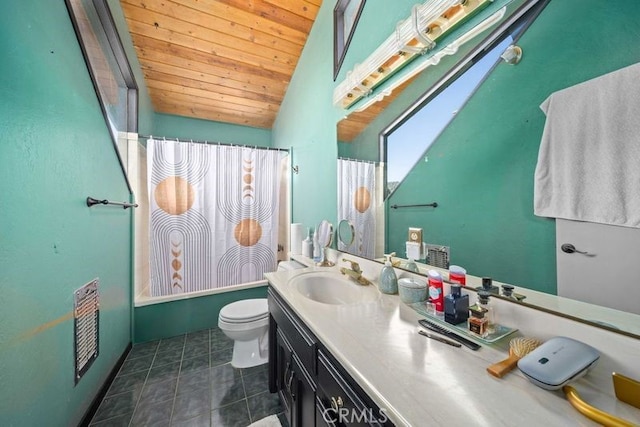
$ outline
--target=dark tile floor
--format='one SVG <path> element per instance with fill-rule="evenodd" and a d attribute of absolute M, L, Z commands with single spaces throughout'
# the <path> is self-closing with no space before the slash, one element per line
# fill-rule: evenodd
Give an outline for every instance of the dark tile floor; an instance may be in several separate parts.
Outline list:
<path fill-rule="evenodd" d="M 278 396 L 268 392 L 268 380 L 267 365 L 244 369 L 233 368 L 230 363 L 232 353 L 233 341 L 226 337 L 219 329 L 215 328 L 152 342 L 135 345 L 129 354 L 92 420 L 91 426 L 210 426 L 217 427 L 236 426 L 243 427 L 272 414 L 278 414 L 283 426 L 287 425 Z"/>

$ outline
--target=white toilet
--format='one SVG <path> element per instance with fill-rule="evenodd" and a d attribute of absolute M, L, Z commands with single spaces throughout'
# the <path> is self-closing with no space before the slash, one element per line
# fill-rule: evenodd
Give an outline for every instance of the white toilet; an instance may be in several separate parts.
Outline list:
<path fill-rule="evenodd" d="M 234 368 L 246 368 L 263 364 L 268 362 L 268 338 L 269 316 L 267 298 L 242 300 L 228 304 L 221 309 L 218 321 L 218 326 L 226 336 L 234 340 L 233 354 L 231 363 Z"/>
<path fill-rule="evenodd" d="M 268 362 L 268 342 L 269 314 L 267 298 L 251 299 L 237 301 L 224 306 L 219 313 L 218 326 L 226 336 L 234 340 L 233 354 L 231 364 L 234 368 L 246 368 L 260 365 Z M 304 266 L 294 261 L 280 262 L 278 271 L 303 268 Z"/>

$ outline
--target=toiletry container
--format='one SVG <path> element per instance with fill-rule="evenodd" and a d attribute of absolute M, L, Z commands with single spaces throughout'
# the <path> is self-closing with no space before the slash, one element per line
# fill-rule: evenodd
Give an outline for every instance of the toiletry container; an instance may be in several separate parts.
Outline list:
<path fill-rule="evenodd" d="M 492 278 L 488 277 L 483 277 L 482 280 L 482 290 L 495 294 L 499 294 L 499 289 L 498 287 L 493 285 L 492 280 Z"/>
<path fill-rule="evenodd" d="M 407 242 L 406 243 L 406 258 L 409 259 L 415 260 L 416 259 L 421 259 L 423 255 L 422 250 L 422 242 L 413 242 L 409 241 Z"/>
<path fill-rule="evenodd" d="M 467 321 L 469 314 L 469 295 L 462 295 L 461 290 L 461 284 L 451 284 L 451 293 L 444 298 L 445 322 L 456 325 Z"/>
<path fill-rule="evenodd" d="M 304 229 L 302 223 L 292 223 L 290 227 L 290 250 L 291 254 L 297 255 L 302 253 L 302 244 L 304 236 Z"/>
<path fill-rule="evenodd" d="M 404 268 L 410 271 L 419 273 L 419 270 L 413 258 L 409 258 L 407 262 L 405 263 Z"/>
<path fill-rule="evenodd" d="M 321 250 L 320 245 L 318 239 L 318 232 L 317 227 L 316 229 L 313 236 L 313 259 L 316 263 L 321 261 Z"/>
<path fill-rule="evenodd" d="M 514 286 L 506 284 L 503 284 L 502 287 L 503 295 L 508 298 L 510 299 L 517 300 L 513 295 Z"/>
<path fill-rule="evenodd" d="M 427 287 L 425 282 L 421 280 L 413 278 L 402 278 L 397 281 L 398 286 L 398 290 L 401 301 L 408 304 L 419 302 L 426 300 L 427 296 Z"/>
<path fill-rule="evenodd" d="M 379 288 L 382 293 L 389 294 L 394 294 L 398 293 L 398 288 L 397 277 L 394 269 L 391 262 L 391 257 L 395 254 L 394 253 L 390 254 L 385 254 L 386 259 L 385 264 L 382 269 L 380 274 L 379 283 Z"/>
<path fill-rule="evenodd" d="M 466 270 L 462 267 L 455 265 L 451 265 L 449 268 L 449 279 L 451 283 L 457 283 L 463 286 L 467 285 L 466 284 Z"/>
<path fill-rule="evenodd" d="M 307 236 L 306 237 L 302 242 L 302 255 L 309 258 L 312 258 L 313 254 L 313 246 L 312 233 L 311 228 L 308 228 Z"/>
<path fill-rule="evenodd" d="M 428 270 L 428 287 L 429 301 L 434 304 L 437 317 L 438 316 L 442 316 L 444 312 L 443 279 L 439 272 L 435 270 Z"/>
<path fill-rule="evenodd" d="M 472 332 L 482 337 L 486 337 L 495 331 L 494 321 L 494 315 L 492 307 L 489 304 L 490 292 L 483 290 L 477 292 L 478 296 L 478 300 L 475 305 L 469 307 L 468 329 Z"/>

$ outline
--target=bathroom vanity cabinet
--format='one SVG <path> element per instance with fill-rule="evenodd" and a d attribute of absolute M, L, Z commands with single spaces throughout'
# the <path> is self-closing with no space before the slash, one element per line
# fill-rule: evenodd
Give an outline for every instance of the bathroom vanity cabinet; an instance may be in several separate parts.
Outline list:
<path fill-rule="evenodd" d="M 271 392 L 278 392 L 284 406 L 286 415 L 291 426 L 317 427 L 326 426 L 389 426 L 393 425 L 380 410 L 344 370 L 331 354 L 278 294 L 276 290 L 270 287 L 268 293 L 270 317 L 269 344 L 269 386 Z"/>
<path fill-rule="evenodd" d="M 458 348 L 426 338 L 418 333 L 418 322 L 423 316 L 401 301 L 397 295 L 382 294 L 372 287 L 357 288 L 358 302 L 322 302 L 336 290 L 335 283 L 347 289 L 349 285 L 342 279 L 338 268 L 310 266 L 306 269 L 265 273 L 269 283 L 268 300 L 270 315 L 270 391 L 280 393 L 291 425 L 309 427 L 356 425 L 433 426 L 498 425 L 541 425 L 555 427 L 598 425 L 576 410 L 561 392 L 551 392 L 533 384 L 517 369 L 498 381 L 486 372 L 486 367 L 508 357 L 509 340 L 483 345 L 478 352 L 464 347 Z M 593 406 L 639 425 L 640 420 L 637 409 L 616 400 L 611 382 L 611 371 L 628 372 L 630 377 L 640 377 L 637 367 L 638 341 L 544 312 L 498 300 L 494 306 L 504 322 L 519 329 L 521 334 L 546 340 L 556 336 L 570 337 L 599 349 L 603 357 L 586 378 L 571 383 Z M 358 257 L 358 261 L 369 278 L 374 276 L 380 265 Z M 321 295 L 307 292 L 310 286 L 323 287 Z M 369 297 L 375 290 L 376 298 Z"/>

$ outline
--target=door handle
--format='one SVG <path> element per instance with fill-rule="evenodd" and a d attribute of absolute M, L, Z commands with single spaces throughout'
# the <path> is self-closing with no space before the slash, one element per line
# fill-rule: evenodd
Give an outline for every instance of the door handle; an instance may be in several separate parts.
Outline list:
<path fill-rule="evenodd" d="M 589 255 L 589 253 L 585 251 L 581 251 L 576 249 L 575 245 L 568 243 L 566 243 L 561 245 L 561 250 L 564 252 L 569 254 L 574 253 L 579 253 L 585 255 Z"/>

